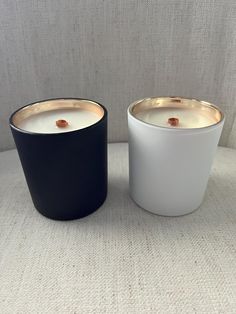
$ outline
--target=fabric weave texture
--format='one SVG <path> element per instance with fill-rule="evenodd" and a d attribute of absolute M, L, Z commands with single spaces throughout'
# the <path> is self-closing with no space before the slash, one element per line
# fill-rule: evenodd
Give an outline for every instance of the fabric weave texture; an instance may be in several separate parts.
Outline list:
<path fill-rule="evenodd" d="M 236 150 L 219 147 L 212 170 L 205 198 L 201 207 L 192 214 L 181 217 L 172 218 L 156 216 L 140 208 L 129 198 L 128 185 L 127 144 L 109 144 L 109 194 L 106 202 L 99 210 L 84 219 L 66 222 L 53 221 L 41 216 L 33 207 L 18 158 L 15 150 L 0 153 L 0 171 L 1 175 L 0 198 L 0 313 L 7 313 L 123 313 L 208 313 L 236 313 L 236 198 L 235 190 L 236 182 Z"/>

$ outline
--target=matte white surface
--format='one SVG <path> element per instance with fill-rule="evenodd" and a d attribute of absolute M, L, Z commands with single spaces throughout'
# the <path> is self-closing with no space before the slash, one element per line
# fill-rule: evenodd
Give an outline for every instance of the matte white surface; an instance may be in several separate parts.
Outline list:
<path fill-rule="evenodd" d="M 200 209 L 189 215 L 176 218 L 160 217 L 145 211 L 135 205 L 128 196 L 128 153 L 126 144 L 111 144 L 109 148 L 109 191 L 107 201 L 98 211 L 84 219 L 68 222 L 58 222 L 46 219 L 33 208 L 16 152 L 12 151 L 0 153 L 0 309 L 1 313 L 79 313 L 85 314 L 94 313 L 146 314 L 167 313 L 208 313 L 236 313 L 236 154 L 236 150 L 219 147 L 213 167 L 204 201 Z"/>
<path fill-rule="evenodd" d="M 135 118 L 128 109 L 129 143 L 129 173 L 130 195 L 137 204 L 145 209 L 157 214 L 167 216 L 178 216 L 187 214 L 193 211 L 199 207 L 203 199 L 207 184 L 211 167 L 222 130 L 224 121 L 222 121 L 209 127 L 196 129 L 166 128 L 148 124 Z"/>
<path fill-rule="evenodd" d="M 182 96 L 202 99 L 219 105 L 225 113 L 227 118 L 220 145 L 236 147 L 235 132 L 232 128 L 236 113 L 236 4 L 235 0 L 131 0 L 127 1 L 79 0 L 5 0 L 0 0 L 0 58 L 1 62 L 0 81 L 0 151 L 14 146 L 8 125 L 9 114 L 21 106 L 38 100 L 57 97 L 77 97 L 94 99 L 106 106 L 109 112 L 109 140 L 114 141 L 127 141 L 126 107 L 137 99 L 152 96 Z"/>

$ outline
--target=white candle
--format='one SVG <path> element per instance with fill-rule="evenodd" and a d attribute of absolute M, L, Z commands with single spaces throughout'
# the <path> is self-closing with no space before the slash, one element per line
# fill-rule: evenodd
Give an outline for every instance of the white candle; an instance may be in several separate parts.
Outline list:
<path fill-rule="evenodd" d="M 144 122 L 163 127 L 186 128 L 197 128 L 206 127 L 214 124 L 218 122 L 217 118 L 215 117 L 206 110 L 202 109 L 190 108 L 192 107 L 186 108 L 179 108 L 157 107 L 155 108 L 147 109 L 136 114 L 136 117 Z M 177 118 L 179 121 L 178 125 L 172 127 L 168 122 L 168 118 Z"/>
<path fill-rule="evenodd" d="M 129 144 L 129 176 L 130 192 L 131 196 L 138 205 L 154 213 L 162 215 L 173 216 L 183 215 L 191 212 L 200 206 L 203 199 L 214 154 L 222 131 L 224 120 L 224 115 L 217 107 L 209 103 L 192 99 L 187 99 L 179 97 L 156 97 L 139 100 L 130 105 L 128 109 Z"/>
<path fill-rule="evenodd" d="M 189 129 L 196 128 L 201 128 L 209 126 L 215 124 L 219 121 L 219 114 L 215 108 L 209 106 L 209 104 L 202 102 L 201 103 L 194 100 L 190 100 L 186 99 L 181 101 L 177 98 L 173 100 L 170 98 L 166 98 L 160 102 L 157 100 L 150 98 L 151 99 L 146 99 L 141 102 L 137 104 L 137 108 L 135 113 L 135 117 L 147 123 L 162 127 L 185 128 Z M 171 120 L 175 120 L 176 119 L 177 123 L 171 123 Z"/>
<path fill-rule="evenodd" d="M 98 109 L 98 105 L 92 102 L 83 100 L 53 100 L 31 105 L 22 110 L 27 112 L 24 118 L 20 117 L 16 123 L 17 127 L 26 131 L 37 133 L 61 133 L 73 131 L 77 130 L 93 125 L 101 119 L 102 115 L 101 113 L 102 109 L 100 106 Z M 60 120 L 66 120 L 66 126 L 60 128 L 56 123 Z M 88 108 L 87 110 L 86 105 Z"/>

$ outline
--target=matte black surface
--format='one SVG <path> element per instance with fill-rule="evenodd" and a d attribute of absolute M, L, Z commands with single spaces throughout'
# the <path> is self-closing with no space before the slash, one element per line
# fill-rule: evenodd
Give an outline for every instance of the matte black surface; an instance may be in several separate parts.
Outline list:
<path fill-rule="evenodd" d="M 11 129 L 29 188 L 33 202 L 37 210 L 46 217 L 59 220 L 66 220 L 80 218 L 88 215 L 98 209 L 106 199 L 107 191 L 107 110 L 102 106 L 105 113 L 102 119 L 93 125 L 86 128 L 65 133 L 43 134 L 32 133 L 21 130 L 13 126 L 12 121 L 13 114 L 10 118 L 10 123 Z"/>

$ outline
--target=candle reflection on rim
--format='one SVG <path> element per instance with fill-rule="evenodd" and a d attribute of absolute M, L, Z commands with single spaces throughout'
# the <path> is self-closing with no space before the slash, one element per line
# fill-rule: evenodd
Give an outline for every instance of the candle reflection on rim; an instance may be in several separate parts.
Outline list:
<path fill-rule="evenodd" d="M 204 129 L 210 127 L 219 123 L 224 119 L 224 115 L 220 109 L 216 106 L 208 102 L 195 99 L 185 98 L 172 96 L 170 97 L 156 97 L 146 98 L 136 101 L 129 106 L 128 110 L 132 117 L 133 117 L 142 123 L 144 123 L 154 127 L 167 128 L 171 130 L 184 130 Z M 201 112 L 204 112 L 205 115 L 209 115 L 209 117 L 215 121 L 207 125 L 196 127 L 180 127 L 174 128 L 166 122 L 166 125 L 162 125 L 151 123 L 139 116 L 149 111 L 151 115 L 151 110 L 158 109 L 163 109 L 167 108 L 177 109 L 175 110 L 181 109 L 185 110 L 189 109 Z"/>
<path fill-rule="evenodd" d="M 104 116 L 104 111 L 103 107 L 99 104 L 93 101 L 85 99 L 67 98 L 61 98 L 57 99 L 50 99 L 43 101 L 33 103 L 23 107 L 17 110 L 10 118 L 10 122 L 13 128 L 15 128 L 23 132 L 35 134 L 56 134 L 64 132 L 72 132 L 87 128 L 99 123 Z M 29 130 L 22 128 L 22 123 L 33 117 L 37 115 L 60 111 L 67 110 L 70 112 L 80 110 L 86 112 L 91 112 L 91 114 L 94 114 L 99 117 L 87 125 L 81 127 L 70 129 L 64 128 L 64 130 L 60 132 L 44 132 Z M 56 120 L 64 120 L 63 118 L 61 119 L 59 117 L 53 121 L 54 125 L 56 124 Z"/>

